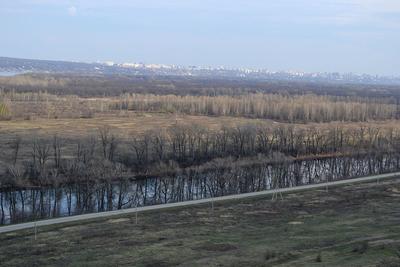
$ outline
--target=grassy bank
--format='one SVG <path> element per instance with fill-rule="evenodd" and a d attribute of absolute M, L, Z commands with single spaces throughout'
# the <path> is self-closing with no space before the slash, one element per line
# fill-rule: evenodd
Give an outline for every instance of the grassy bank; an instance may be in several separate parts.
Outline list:
<path fill-rule="evenodd" d="M 330 189 L 328 193 L 322 190 L 283 195 L 283 200 L 271 201 L 270 197 L 215 203 L 213 211 L 210 205 L 150 212 L 139 214 L 137 224 L 135 215 L 92 221 L 83 223 L 53 226 L 39 229 L 36 242 L 32 230 L 0 235 L 0 261 L 2 266 L 200 266 L 399 266 L 400 262 L 400 181 L 392 180 L 378 185 L 374 183 L 339 187 Z"/>

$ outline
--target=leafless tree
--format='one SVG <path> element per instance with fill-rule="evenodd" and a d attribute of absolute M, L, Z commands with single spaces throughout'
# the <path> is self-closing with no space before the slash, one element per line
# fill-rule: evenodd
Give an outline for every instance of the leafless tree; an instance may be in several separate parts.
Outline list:
<path fill-rule="evenodd" d="M 56 169 L 60 168 L 61 161 L 62 155 L 62 146 L 63 142 L 61 138 L 60 138 L 56 135 L 54 135 L 53 140 L 53 149 L 54 159 L 55 167 Z"/>
<path fill-rule="evenodd" d="M 17 162 L 20 149 L 21 141 L 22 143 L 22 139 L 18 134 L 13 140 L 11 144 L 11 146 L 13 150 L 13 159 L 12 157 L 13 166 L 15 166 Z"/>

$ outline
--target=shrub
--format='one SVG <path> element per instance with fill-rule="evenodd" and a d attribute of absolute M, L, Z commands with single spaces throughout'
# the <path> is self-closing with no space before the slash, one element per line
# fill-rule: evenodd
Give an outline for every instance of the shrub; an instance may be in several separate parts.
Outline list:
<path fill-rule="evenodd" d="M 319 252 L 315 260 L 317 262 L 322 262 L 322 257 L 321 252 Z"/>
<path fill-rule="evenodd" d="M 273 259 L 277 257 L 277 253 L 274 251 L 266 250 L 268 251 L 266 251 L 264 256 L 266 261 Z"/>
<path fill-rule="evenodd" d="M 369 242 L 366 241 L 362 242 L 363 243 L 357 245 L 352 251 L 353 252 L 363 254 L 367 251 L 368 247 L 368 243 Z"/>

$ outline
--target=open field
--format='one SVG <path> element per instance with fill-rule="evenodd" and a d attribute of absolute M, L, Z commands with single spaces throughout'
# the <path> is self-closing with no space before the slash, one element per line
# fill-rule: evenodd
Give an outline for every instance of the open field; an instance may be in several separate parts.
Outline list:
<path fill-rule="evenodd" d="M 32 230 L 0 235 L 0 262 L 5 266 L 81 266 L 84 261 L 86 266 L 233 266 L 398 266 L 400 253 L 400 211 L 398 203 L 400 195 L 400 180 L 391 180 L 378 185 L 374 183 L 343 186 L 330 189 L 328 193 L 322 190 L 283 195 L 285 199 L 273 202 L 268 198 L 261 198 L 215 203 L 213 211 L 210 205 L 205 205 L 139 214 L 137 225 L 134 215 L 91 221 L 81 224 L 69 224 L 40 228 L 36 242 Z"/>
<path fill-rule="evenodd" d="M 3 140 L 8 135 L 34 136 L 43 137 L 47 136 L 51 137 L 56 134 L 66 138 L 77 139 L 92 134 L 98 134 L 98 129 L 104 126 L 110 126 L 120 137 L 130 137 L 130 135 L 139 135 L 150 130 L 155 130 L 166 129 L 177 124 L 182 125 L 188 125 L 197 124 L 212 129 L 218 129 L 222 126 L 233 127 L 239 125 L 251 124 L 270 125 L 294 125 L 305 129 L 310 128 L 317 128 L 324 129 L 334 127 L 358 128 L 361 127 L 400 128 L 399 123 L 395 120 L 364 122 L 350 122 L 312 123 L 303 124 L 289 123 L 282 123 L 271 120 L 263 119 L 256 119 L 240 117 L 220 116 L 201 116 L 151 112 L 125 112 L 121 114 L 98 115 L 92 118 L 39 119 L 31 120 L 22 120 L 0 121 L 0 134 Z"/>
<path fill-rule="evenodd" d="M 36 139 L 44 139 L 51 143 L 55 135 L 63 139 L 63 147 L 62 152 L 65 157 L 71 157 L 75 152 L 77 143 L 90 137 L 99 138 L 99 129 L 105 127 L 109 127 L 113 135 L 117 137 L 120 143 L 118 149 L 125 151 L 130 148 L 122 143 L 131 141 L 134 138 L 143 138 L 144 134 L 149 131 L 158 132 L 172 128 L 176 126 L 190 127 L 194 125 L 202 127 L 211 131 L 221 129 L 221 127 L 234 128 L 238 126 L 253 125 L 266 126 L 264 127 L 293 126 L 299 129 L 317 129 L 322 131 L 339 127 L 346 129 L 374 128 L 399 130 L 400 126 L 396 120 L 377 121 L 367 122 L 341 122 L 319 123 L 284 123 L 271 120 L 239 117 L 223 116 L 202 116 L 152 112 L 142 112 L 125 111 L 106 114 L 98 114 L 91 118 L 64 118 L 54 119 L 38 118 L 30 120 L 19 119 L 6 121 L 0 121 L 0 146 L 3 152 L 0 156 L 0 169 L 4 169 L 12 162 L 13 150 L 13 144 L 17 136 L 21 138 L 20 150 L 18 156 L 18 161 L 23 161 L 31 158 L 32 150 L 32 141 Z"/>
<path fill-rule="evenodd" d="M 178 115 L 166 113 L 153 113 L 130 112 L 121 114 L 100 115 L 93 118 L 51 119 L 20 120 L 4 121 L 0 121 L 0 135 L 15 134 L 30 136 L 34 135 L 41 136 L 48 136 L 52 137 L 55 134 L 68 138 L 80 138 L 92 134 L 98 135 L 98 129 L 106 125 L 115 130 L 116 134 L 122 137 L 128 137 L 132 134 L 135 135 L 142 134 L 149 130 L 156 130 L 165 129 L 176 124 L 185 125 L 198 124 L 212 129 L 221 127 L 221 125 L 232 126 L 254 122 L 267 122 L 267 120 L 227 117 L 194 116 L 186 115 Z"/>
<path fill-rule="evenodd" d="M 245 118 L 223 117 L 197 116 L 179 115 L 164 113 L 154 113 L 126 112 L 122 114 L 115 114 L 101 115 L 90 118 L 47 119 L 23 120 L 0 121 L 0 146 L 3 152 L 0 156 L 0 169 L 4 169 L 10 161 L 12 154 L 12 143 L 16 136 L 21 137 L 21 150 L 19 154 L 19 160 L 23 160 L 29 158 L 32 152 L 32 140 L 37 138 L 51 140 L 56 135 L 65 140 L 65 146 L 63 150 L 65 155 L 71 155 L 76 148 L 76 143 L 80 140 L 92 136 L 98 137 L 99 133 L 99 129 L 106 126 L 109 127 L 119 140 L 124 141 L 134 138 L 141 138 L 146 131 L 156 131 L 165 130 L 175 125 L 186 126 L 196 124 L 207 128 L 211 130 L 220 128 L 221 126 L 232 127 L 255 122 L 272 124 L 272 121 Z"/>

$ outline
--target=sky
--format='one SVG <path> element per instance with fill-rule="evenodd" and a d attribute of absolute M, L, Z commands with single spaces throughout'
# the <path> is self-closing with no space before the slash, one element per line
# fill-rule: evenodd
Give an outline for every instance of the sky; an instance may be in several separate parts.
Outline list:
<path fill-rule="evenodd" d="M 276 71 L 283 70 L 314 72 L 347 72 L 386 75 L 400 75 L 400 0 L 218 0 L 0 0 L 0 56 L 92 62 L 103 61 L 172 64 L 187 66 L 214 66 L 260 68 Z"/>

